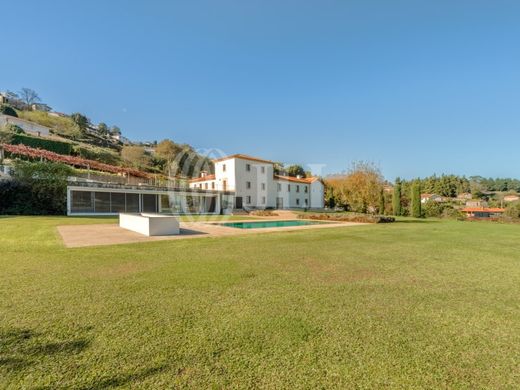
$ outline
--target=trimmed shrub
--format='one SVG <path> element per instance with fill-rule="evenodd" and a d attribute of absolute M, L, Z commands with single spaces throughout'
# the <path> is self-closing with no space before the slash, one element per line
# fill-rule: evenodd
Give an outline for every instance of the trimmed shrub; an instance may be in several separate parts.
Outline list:
<path fill-rule="evenodd" d="M 379 215 L 374 215 L 354 213 L 342 214 L 318 213 L 320 214 L 299 214 L 298 218 L 304 219 L 323 220 L 328 221 L 349 222 L 372 223 L 391 223 L 396 221 L 394 217 Z"/>
<path fill-rule="evenodd" d="M 15 134 L 12 139 L 11 144 L 22 144 L 30 147 L 48 150 L 49 151 L 64 155 L 71 155 L 72 151 L 72 145 L 68 143 L 43 138 L 35 137 L 23 134 Z"/>
<path fill-rule="evenodd" d="M 248 214 L 255 216 L 278 216 L 278 214 L 270 210 L 256 210 L 251 212 Z"/>

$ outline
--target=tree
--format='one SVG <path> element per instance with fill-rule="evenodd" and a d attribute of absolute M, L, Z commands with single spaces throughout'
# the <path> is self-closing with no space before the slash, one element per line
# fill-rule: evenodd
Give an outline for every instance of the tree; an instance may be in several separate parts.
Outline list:
<path fill-rule="evenodd" d="M 288 176 L 297 177 L 297 176 L 306 177 L 306 173 L 304 169 L 301 165 L 295 164 L 293 164 L 286 168 L 286 171 Z"/>
<path fill-rule="evenodd" d="M 10 105 L 6 104 L 1 104 L 0 107 L 0 114 L 8 115 L 9 116 L 18 117 L 18 116 L 15 110 Z"/>
<path fill-rule="evenodd" d="M 285 174 L 285 170 L 284 165 L 282 162 L 274 162 L 273 166 L 273 170 L 274 174 L 279 175 L 283 175 Z"/>
<path fill-rule="evenodd" d="M 115 125 L 110 128 L 110 134 L 113 135 L 120 135 L 122 134 L 121 130 L 117 125 L 116 127 Z"/>
<path fill-rule="evenodd" d="M 125 146 L 122 148 L 121 155 L 122 159 L 127 163 L 136 167 L 142 166 L 147 164 L 148 160 L 147 156 L 143 147 L 137 146 Z"/>
<path fill-rule="evenodd" d="M 76 125 L 82 133 L 84 133 L 90 124 L 90 120 L 84 115 L 80 113 L 77 112 L 70 115 L 70 116 L 72 120 Z"/>
<path fill-rule="evenodd" d="M 325 190 L 325 206 L 329 208 L 330 209 L 334 209 L 336 205 L 336 201 L 335 197 L 334 188 L 331 186 L 327 186 Z"/>
<path fill-rule="evenodd" d="M 395 184 L 393 191 L 392 202 L 393 213 L 395 216 L 399 216 L 402 214 L 401 205 L 401 182 L 399 178 L 397 178 Z"/>
<path fill-rule="evenodd" d="M 165 139 L 156 145 L 155 152 L 166 161 L 166 166 L 165 166 L 168 176 L 172 176 L 172 171 L 177 171 L 179 167 L 177 163 L 174 164 L 177 155 L 182 151 L 181 147 L 169 139 Z"/>
<path fill-rule="evenodd" d="M 41 100 L 36 91 L 33 90 L 29 88 L 22 88 L 20 92 L 19 93 L 20 98 L 25 105 L 27 106 L 31 106 L 32 104 L 40 102 Z"/>
<path fill-rule="evenodd" d="M 375 212 L 379 204 L 380 191 L 384 184 L 383 177 L 379 169 L 370 163 L 364 162 L 358 162 L 353 164 L 347 175 L 327 180 L 327 185 L 333 187 L 336 194 L 337 203 L 343 207 L 350 210 L 363 213 L 371 212 Z"/>
<path fill-rule="evenodd" d="M 384 188 L 381 188 L 379 196 L 379 211 L 378 209 L 379 214 L 384 215 L 385 213 L 385 199 Z"/>
<path fill-rule="evenodd" d="M 411 189 L 411 216 L 416 218 L 420 218 L 422 216 L 421 207 L 421 193 L 420 182 L 416 180 L 416 181 L 413 182 Z"/>
<path fill-rule="evenodd" d="M 101 135 L 105 136 L 109 134 L 109 129 L 107 125 L 104 123 L 102 122 L 98 124 L 98 133 Z"/>

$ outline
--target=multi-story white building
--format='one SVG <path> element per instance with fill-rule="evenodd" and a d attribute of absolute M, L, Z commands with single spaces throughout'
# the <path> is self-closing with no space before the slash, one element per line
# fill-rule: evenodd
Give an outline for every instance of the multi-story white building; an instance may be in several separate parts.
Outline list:
<path fill-rule="evenodd" d="M 315 177 L 306 178 L 282 176 L 274 174 L 274 162 L 239 154 L 214 160 L 215 168 L 215 174 L 209 174 L 202 172 L 200 177 L 190 181 L 190 188 L 202 190 L 223 191 L 234 191 L 234 209 L 251 208 L 261 209 L 272 208 L 282 209 L 287 208 L 324 208 L 324 187 L 322 181 Z"/>

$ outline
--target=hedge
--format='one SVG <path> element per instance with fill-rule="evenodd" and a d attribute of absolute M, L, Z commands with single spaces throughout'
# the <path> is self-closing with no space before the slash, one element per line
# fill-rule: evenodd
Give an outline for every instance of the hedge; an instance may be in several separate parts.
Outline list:
<path fill-rule="evenodd" d="M 21 134 L 14 134 L 10 143 L 15 145 L 20 144 L 35 148 L 43 149 L 64 155 L 72 155 L 72 144 L 67 143 L 58 141 Z"/>

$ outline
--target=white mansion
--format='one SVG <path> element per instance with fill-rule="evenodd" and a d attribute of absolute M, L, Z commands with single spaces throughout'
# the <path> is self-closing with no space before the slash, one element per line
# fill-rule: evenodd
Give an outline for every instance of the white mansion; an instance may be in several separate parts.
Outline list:
<path fill-rule="evenodd" d="M 214 160 L 215 174 L 209 174 L 202 172 L 200 177 L 190 180 L 189 186 L 193 189 L 220 191 L 230 191 L 234 193 L 234 203 L 232 207 L 236 209 L 249 208 L 263 209 L 268 208 L 324 208 L 324 185 L 317 177 L 304 178 L 275 175 L 273 162 L 241 154 L 236 154 Z"/>

